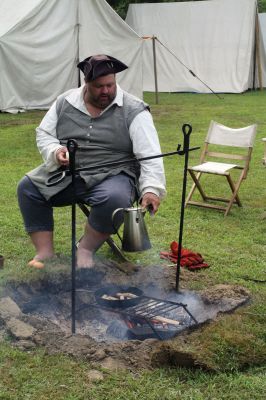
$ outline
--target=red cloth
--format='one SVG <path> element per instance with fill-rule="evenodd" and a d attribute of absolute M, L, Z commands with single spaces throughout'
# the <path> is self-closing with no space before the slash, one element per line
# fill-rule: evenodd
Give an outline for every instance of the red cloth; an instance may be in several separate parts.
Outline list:
<path fill-rule="evenodd" d="M 209 267 L 210 266 L 206 263 L 205 263 L 203 258 L 202 258 L 201 254 L 192 252 L 193 251 L 183 248 L 181 250 L 181 254 L 180 265 L 181 267 L 185 267 L 190 270 L 205 268 Z M 176 241 L 172 241 L 170 245 L 171 252 L 163 252 L 165 251 L 160 252 L 160 258 L 169 260 L 176 264 L 177 263 L 178 255 L 178 249 L 179 245 Z"/>

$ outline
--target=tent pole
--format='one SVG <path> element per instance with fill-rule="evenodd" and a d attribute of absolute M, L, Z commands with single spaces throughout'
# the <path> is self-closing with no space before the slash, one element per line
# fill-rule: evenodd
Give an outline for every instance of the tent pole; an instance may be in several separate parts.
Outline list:
<path fill-rule="evenodd" d="M 260 38 L 259 33 L 260 35 L 259 27 L 259 23 L 258 14 L 256 11 L 255 24 L 255 38 L 256 56 L 256 61 L 258 72 L 258 77 L 260 90 L 263 90 L 262 77 L 261 61 L 260 46 Z"/>
<path fill-rule="evenodd" d="M 80 61 L 79 56 L 79 29 L 80 25 L 78 23 L 78 50 L 77 65 Z M 81 87 L 81 74 L 79 68 L 78 71 L 78 87 Z"/>
<path fill-rule="evenodd" d="M 80 61 L 80 47 L 79 43 L 80 39 L 80 29 L 79 12 L 79 7 L 80 3 L 79 0 L 78 0 L 77 7 L 77 65 Z M 81 85 L 81 74 L 79 68 L 78 70 L 78 87 L 82 86 Z"/>
<path fill-rule="evenodd" d="M 156 47 L 155 42 L 156 38 L 153 34 L 152 38 L 153 50 L 153 56 L 154 70 L 155 88 L 155 103 L 158 104 L 158 88 L 157 73 L 156 56 Z"/>

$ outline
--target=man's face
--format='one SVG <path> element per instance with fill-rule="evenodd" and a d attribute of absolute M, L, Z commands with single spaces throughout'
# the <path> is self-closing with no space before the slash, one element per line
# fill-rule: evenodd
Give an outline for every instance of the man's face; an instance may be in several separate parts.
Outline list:
<path fill-rule="evenodd" d="M 116 95 L 116 82 L 114 74 L 110 74 L 98 78 L 90 82 L 86 82 L 87 89 L 86 100 L 91 104 L 96 107 L 101 109 L 105 109 L 112 102 Z"/>

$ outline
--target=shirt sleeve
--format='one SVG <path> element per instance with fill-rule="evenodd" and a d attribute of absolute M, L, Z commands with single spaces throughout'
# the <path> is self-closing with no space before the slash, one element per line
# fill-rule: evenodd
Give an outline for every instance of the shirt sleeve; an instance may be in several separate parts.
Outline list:
<path fill-rule="evenodd" d="M 36 140 L 37 146 L 43 159 L 45 165 L 48 171 L 51 172 L 57 169 L 59 165 L 56 159 L 55 154 L 58 149 L 62 147 L 56 134 L 57 116 L 56 107 L 56 103 L 55 101 L 44 117 L 40 124 L 36 129 Z"/>
<path fill-rule="evenodd" d="M 161 154 L 161 149 L 156 129 L 150 112 L 145 110 L 140 113 L 135 117 L 130 126 L 129 129 L 130 136 L 133 144 L 133 151 L 137 159 L 151 156 Z M 163 158 L 157 158 L 155 159 L 147 160 L 141 162 L 141 166 L 139 182 L 140 193 L 141 197 L 147 192 L 151 192 L 162 198 L 166 195 L 166 190 L 165 175 L 164 171 Z"/>

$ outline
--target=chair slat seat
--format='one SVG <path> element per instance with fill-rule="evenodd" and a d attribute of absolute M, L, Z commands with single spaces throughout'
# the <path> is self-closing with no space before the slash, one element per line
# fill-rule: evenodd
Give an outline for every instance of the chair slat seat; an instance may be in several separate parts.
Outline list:
<path fill-rule="evenodd" d="M 190 169 L 197 172 L 201 172 L 217 174 L 224 174 L 229 170 L 238 166 L 237 164 L 222 163 L 216 162 L 206 162 L 204 163 L 193 167 L 189 167 L 189 169 Z"/>

